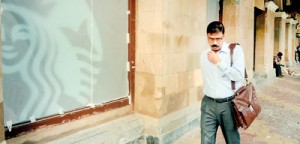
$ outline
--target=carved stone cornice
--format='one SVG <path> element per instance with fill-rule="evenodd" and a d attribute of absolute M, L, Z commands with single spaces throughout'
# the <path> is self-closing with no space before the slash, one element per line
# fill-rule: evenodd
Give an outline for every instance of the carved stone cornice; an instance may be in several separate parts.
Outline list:
<path fill-rule="evenodd" d="M 273 1 L 269 1 L 265 3 L 265 8 L 266 8 L 271 11 L 274 12 L 275 12 L 278 7 Z"/>
<path fill-rule="evenodd" d="M 281 17 L 281 18 L 285 19 L 290 16 L 284 12 L 275 12 L 275 17 Z"/>
<path fill-rule="evenodd" d="M 298 21 L 293 19 L 294 18 L 288 18 L 286 21 L 286 23 L 292 24 L 296 24 L 294 25 L 298 24 Z"/>

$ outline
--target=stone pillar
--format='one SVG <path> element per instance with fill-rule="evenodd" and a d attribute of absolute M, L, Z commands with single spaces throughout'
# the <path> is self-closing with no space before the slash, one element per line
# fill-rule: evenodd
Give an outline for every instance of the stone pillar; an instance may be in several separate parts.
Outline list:
<path fill-rule="evenodd" d="M 275 29 L 274 46 L 274 51 L 273 55 L 275 56 L 278 52 L 282 52 L 285 56 L 285 43 L 286 25 L 286 18 L 289 16 L 284 12 L 276 12 L 275 17 Z M 283 56 L 283 60 L 281 61 L 285 61 Z"/>
<path fill-rule="evenodd" d="M 255 7 L 259 9 L 264 10 L 265 9 L 264 4 L 265 6 L 264 1 L 265 0 L 255 0 Z"/>
<path fill-rule="evenodd" d="M 252 72 L 253 66 L 254 44 L 254 10 L 255 2 L 252 0 L 224 0 L 223 3 L 223 21 L 225 28 L 225 41 L 229 42 L 230 43 L 232 42 L 239 43 L 243 49 L 245 54 L 246 67 L 248 75 L 250 79 L 253 77 L 253 70 Z"/>
<path fill-rule="evenodd" d="M 283 5 L 284 7 L 283 2 L 283 0 L 274 0 L 275 3 L 278 7 L 279 11 L 283 11 Z"/>
<path fill-rule="evenodd" d="M 202 84 L 201 73 L 199 65 L 199 58 L 201 49 L 207 48 L 206 28 L 207 24 L 206 17 L 206 0 L 194 0 L 190 1 L 176 0 L 137 0 L 137 5 L 136 46 L 136 70 L 134 111 L 144 118 L 145 126 L 144 134 L 149 136 L 152 142 L 159 141 L 159 143 L 170 143 L 170 139 L 180 136 L 192 127 L 199 127 L 200 113 L 200 102 L 202 95 Z"/>
<path fill-rule="evenodd" d="M 285 53 L 285 62 L 287 66 L 292 66 L 294 59 L 292 58 L 292 54 L 294 54 L 293 47 L 292 49 L 293 36 L 294 36 L 296 35 L 292 33 L 293 31 L 293 26 L 294 20 L 292 18 L 288 18 L 286 22 L 286 40 L 285 38 L 286 43 L 285 48 L 286 46 Z"/>
<path fill-rule="evenodd" d="M 273 70 L 273 59 L 274 39 L 274 31 L 275 25 L 274 27 L 275 19 L 275 11 L 278 7 L 276 6 L 274 2 L 270 1 L 265 3 L 266 11 L 257 17 L 256 26 L 256 55 L 255 60 L 256 62 L 255 67 L 256 73 L 258 73 L 264 75 L 264 77 L 268 77 L 272 75 L 275 75 L 275 72 Z"/>

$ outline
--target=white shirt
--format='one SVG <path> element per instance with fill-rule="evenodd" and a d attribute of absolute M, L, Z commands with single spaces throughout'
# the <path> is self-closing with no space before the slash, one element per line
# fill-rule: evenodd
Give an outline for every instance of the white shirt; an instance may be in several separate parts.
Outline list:
<path fill-rule="evenodd" d="M 207 96 L 214 98 L 225 98 L 234 95 L 234 91 L 232 89 L 231 84 L 231 80 L 235 81 L 236 89 L 236 90 L 240 88 L 242 85 L 244 80 L 245 74 L 245 66 L 243 49 L 238 45 L 234 48 L 233 55 L 233 64 L 234 65 L 230 66 L 231 61 L 230 58 L 230 53 L 229 44 L 225 42 L 224 41 L 221 50 L 217 52 L 217 54 L 220 58 L 221 62 L 217 65 L 208 60 L 207 55 L 208 52 L 211 51 L 211 48 L 206 49 L 202 52 L 200 60 L 200 62 L 203 78 L 204 83 L 203 88 L 203 93 Z"/>

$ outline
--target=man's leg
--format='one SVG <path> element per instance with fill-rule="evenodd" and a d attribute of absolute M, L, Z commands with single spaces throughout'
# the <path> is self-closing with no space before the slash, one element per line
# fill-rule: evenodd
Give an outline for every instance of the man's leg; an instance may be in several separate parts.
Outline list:
<path fill-rule="evenodd" d="M 278 65 L 279 76 L 282 76 L 282 72 L 281 65 Z"/>
<path fill-rule="evenodd" d="M 276 77 L 280 76 L 280 65 L 277 65 L 276 63 L 275 69 L 276 73 Z"/>
<path fill-rule="evenodd" d="M 201 109 L 201 144 L 215 144 L 216 140 L 216 133 L 218 125 L 217 123 L 215 109 L 216 111 L 216 106 L 215 102 L 211 99 L 205 96 L 204 97 L 202 100 Z"/>
<path fill-rule="evenodd" d="M 218 120 L 220 121 L 220 125 L 226 142 L 228 144 L 240 144 L 240 135 L 238 131 L 238 129 L 235 124 L 233 114 L 233 108 L 231 102 L 225 102 L 220 105 L 219 104 L 218 111 L 220 112 L 220 116 Z"/>

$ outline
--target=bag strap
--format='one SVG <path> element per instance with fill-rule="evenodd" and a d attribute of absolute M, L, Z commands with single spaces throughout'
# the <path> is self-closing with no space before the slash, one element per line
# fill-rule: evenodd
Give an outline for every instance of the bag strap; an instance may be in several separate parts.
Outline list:
<path fill-rule="evenodd" d="M 240 44 L 236 43 L 231 43 L 229 46 L 230 51 L 231 65 L 232 67 L 233 63 L 233 54 L 234 48 L 237 47 L 235 46 Z M 232 89 L 233 90 L 237 89 L 235 87 L 235 81 L 231 81 L 231 85 Z M 245 69 L 245 78 L 247 82 L 247 77 L 248 79 L 246 68 Z"/>

